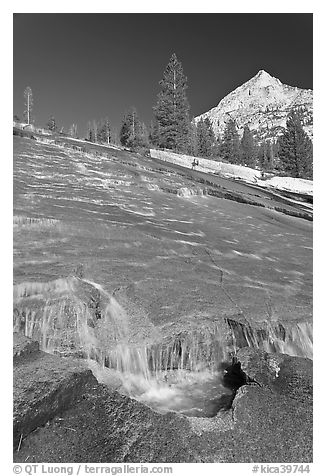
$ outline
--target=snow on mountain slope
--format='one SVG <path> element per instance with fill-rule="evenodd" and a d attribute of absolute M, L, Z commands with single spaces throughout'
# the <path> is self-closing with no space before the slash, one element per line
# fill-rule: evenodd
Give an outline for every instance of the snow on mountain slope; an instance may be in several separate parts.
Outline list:
<path fill-rule="evenodd" d="M 247 123 L 251 131 L 253 131 L 259 139 L 270 138 L 275 138 L 283 133 L 287 117 L 291 109 L 295 108 L 299 110 L 302 115 L 304 128 L 312 139 L 313 105 L 313 92 L 309 89 L 302 89 L 283 84 L 279 79 L 273 77 L 264 70 L 260 70 L 253 78 L 237 88 L 221 100 L 219 104 L 207 112 L 195 118 L 196 123 L 202 118 L 208 117 L 211 120 L 215 134 L 219 136 L 223 133 L 226 123 L 231 119 L 235 120 L 241 136 L 243 128 Z"/>

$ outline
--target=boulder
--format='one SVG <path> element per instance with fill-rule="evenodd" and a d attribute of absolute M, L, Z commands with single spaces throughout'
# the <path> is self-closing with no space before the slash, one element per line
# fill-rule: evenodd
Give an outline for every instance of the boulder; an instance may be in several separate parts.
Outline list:
<path fill-rule="evenodd" d="M 14 446 L 19 445 L 20 440 L 28 435 L 37 428 L 45 424 L 58 413 L 72 405 L 86 383 L 97 384 L 94 376 L 82 360 L 61 358 L 38 350 L 38 344 L 16 333 L 14 340 L 13 399 L 14 399 L 13 418 Z"/>

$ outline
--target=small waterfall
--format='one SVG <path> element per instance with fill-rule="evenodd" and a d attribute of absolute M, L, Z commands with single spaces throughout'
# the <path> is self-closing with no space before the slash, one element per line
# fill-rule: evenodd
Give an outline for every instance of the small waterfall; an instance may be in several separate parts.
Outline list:
<path fill-rule="evenodd" d="M 41 349 L 47 352 L 68 355 L 75 355 L 95 360 L 104 365 L 106 357 L 115 352 L 119 354 L 119 349 L 127 345 L 130 337 L 130 331 L 128 325 L 128 318 L 124 310 L 113 297 L 108 294 L 99 284 L 72 276 L 44 283 L 26 282 L 14 286 L 14 331 L 23 333 L 27 336 L 39 342 Z"/>
<path fill-rule="evenodd" d="M 22 283 L 14 286 L 14 331 L 23 333 L 27 336 L 39 342 L 42 350 L 52 353 L 83 355 L 91 352 L 90 345 L 96 346 L 96 341 L 93 331 L 96 319 L 96 309 L 92 309 L 92 299 L 81 299 L 76 292 L 80 279 L 73 277 L 68 277 L 44 283 Z"/>
<path fill-rule="evenodd" d="M 48 218 L 40 218 L 30 217 L 15 215 L 13 218 L 13 224 L 14 226 L 45 227 L 57 226 L 60 223 L 59 220 Z"/>
<path fill-rule="evenodd" d="M 240 348 L 247 346 L 273 353 L 278 352 L 312 359 L 312 324 L 308 322 L 285 323 L 266 321 L 254 326 L 242 321 L 228 318 L 215 321 L 190 321 L 172 329 L 161 327 L 155 338 L 145 342 L 141 334 L 141 327 L 148 327 L 148 323 L 144 322 L 135 326 L 135 318 L 128 315 L 123 307 L 98 284 L 88 280 L 72 276 L 44 283 L 22 283 L 14 286 L 14 331 L 21 332 L 40 343 L 41 348 L 46 351 L 78 355 L 93 359 L 101 364 L 123 373 L 143 374 L 144 378 L 162 371 L 177 370 L 199 371 L 205 369 L 217 370 L 219 363 Z"/>
<path fill-rule="evenodd" d="M 312 323 L 307 321 L 288 323 L 265 321 L 261 323 L 259 328 L 230 319 L 226 319 L 227 323 L 231 330 L 234 346 L 238 348 L 247 347 L 264 350 L 269 353 L 283 353 L 292 356 L 303 357 L 313 359 L 313 338 Z"/>
<path fill-rule="evenodd" d="M 143 346 L 134 346 L 119 344 L 113 349 L 107 349 L 104 365 L 108 368 L 114 369 L 122 373 L 140 375 L 146 379 L 154 377 L 159 379 L 162 372 L 166 373 L 170 371 L 179 371 L 198 372 L 206 370 L 213 371 L 217 371 L 221 362 L 226 359 L 232 348 L 227 348 L 217 327 L 216 328 L 200 330 L 198 329 L 191 332 L 170 336 L 155 344 L 150 344 Z"/>
<path fill-rule="evenodd" d="M 192 372 L 196 372 L 206 370 L 217 371 L 221 362 L 226 359 L 228 355 L 233 349 L 229 342 L 225 339 L 225 332 L 221 332 L 223 326 L 214 323 L 209 326 L 197 326 L 185 332 L 178 333 L 169 337 L 159 344 L 150 346 L 147 350 L 147 357 L 150 370 L 155 373 L 162 371 L 175 370 L 186 370 Z"/>
<path fill-rule="evenodd" d="M 303 321 L 305 322 L 297 322 L 285 325 L 285 324 L 274 327 L 270 325 L 267 331 L 269 336 L 267 343 L 264 349 L 265 350 L 270 353 L 277 352 L 287 354 L 291 356 L 305 357 L 306 358 L 313 359 L 313 330 L 311 322 Z"/>
<path fill-rule="evenodd" d="M 147 186 L 148 190 L 155 191 L 161 191 L 161 190 L 157 184 L 153 183 L 148 183 Z"/>
<path fill-rule="evenodd" d="M 98 381 L 144 403 L 159 412 L 176 411 L 187 415 L 205 417 L 214 416 L 230 398 L 231 392 L 223 386 L 223 374 L 219 364 L 227 358 L 232 349 L 227 347 L 217 324 L 210 327 L 197 326 L 190 332 L 181 332 L 162 338 L 161 342 L 140 346 L 135 346 L 128 344 L 117 345 L 114 350 L 107 349 L 104 365 L 96 365 L 94 361 L 90 362 L 90 366 Z"/>
<path fill-rule="evenodd" d="M 14 330 L 24 334 L 39 342 L 42 349 L 48 352 L 79 356 L 87 359 L 90 367 L 99 381 L 145 403 L 157 411 L 164 412 L 170 410 L 201 416 L 216 414 L 216 403 L 211 403 L 206 409 L 207 399 L 212 402 L 227 391 L 221 384 L 221 375 L 217 367 L 226 354 L 223 342 L 223 337 L 217 324 L 208 326 L 200 322 L 190 331 L 181 331 L 169 333 L 169 328 L 161 328 L 163 335 L 153 343 L 152 338 L 146 343 L 141 332 L 137 316 L 130 317 L 123 307 L 99 285 L 91 281 L 74 277 L 69 277 L 45 283 L 22 283 L 14 287 Z M 145 319 L 144 324 L 148 336 L 148 323 Z M 205 399 L 204 393 L 212 395 Z"/>
<path fill-rule="evenodd" d="M 243 320 L 227 319 L 213 320 L 196 316 L 161 326 L 154 334 L 147 331 L 152 324 L 142 315 L 130 314 L 102 286 L 89 280 L 72 276 L 44 283 L 22 283 L 14 286 L 14 331 L 21 332 L 40 343 L 41 349 L 47 352 L 78 356 L 87 359 L 90 367 L 98 380 L 132 397 L 142 401 L 158 411 L 178 411 L 200 416 L 215 415 L 220 401 L 227 392 L 222 383 L 221 363 L 227 361 L 241 348 L 247 346 L 273 353 L 278 352 L 312 358 L 312 326 L 307 321 L 287 324 L 267 321 L 255 327 Z"/>
<path fill-rule="evenodd" d="M 186 198 L 190 198 L 196 196 L 204 197 L 202 196 L 206 195 L 206 190 L 204 190 L 201 188 L 193 188 L 183 187 L 177 190 L 177 194 L 179 197 Z"/>

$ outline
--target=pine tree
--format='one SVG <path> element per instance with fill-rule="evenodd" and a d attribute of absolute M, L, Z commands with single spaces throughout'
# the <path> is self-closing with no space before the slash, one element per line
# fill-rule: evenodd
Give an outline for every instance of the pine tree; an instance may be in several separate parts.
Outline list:
<path fill-rule="evenodd" d="M 132 108 L 130 111 L 125 114 L 120 131 L 120 141 L 122 145 L 131 149 L 134 150 L 148 146 L 148 133 L 145 124 L 141 122 L 138 116 L 136 109 Z"/>
<path fill-rule="evenodd" d="M 120 131 L 120 141 L 122 145 L 129 148 L 133 147 L 135 143 L 136 133 L 136 126 L 138 119 L 135 109 L 134 108 L 127 112 L 123 118 L 122 125 Z"/>
<path fill-rule="evenodd" d="M 145 123 L 141 122 L 140 125 L 139 131 L 140 143 L 140 147 L 144 148 L 148 148 L 149 146 L 149 134 L 146 126 Z"/>
<path fill-rule="evenodd" d="M 51 116 L 47 123 L 47 128 L 52 132 L 53 132 L 57 129 L 56 124 L 55 118 L 52 116 Z"/>
<path fill-rule="evenodd" d="M 182 65 L 178 60 L 175 54 L 173 54 L 163 74 L 163 78 L 160 82 L 161 90 L 158 96 L 158 100 L 154 110 L 155 119 L 157 123 L 155 127 L 156 133 L 155 138 L 157 146 L 170 149 L 181 152 L 188 152 L 190 145 L 190 127 L 189 112 L 190 108 L 186 94 L 187 84 L 187 79 L 183 73 Z"/>
<path fill-rule="evenodd" d="M 198 154 L 197 134 L 197 128 L 196 124 L 193 119 L 190 124 L 189 143 L 188 153 L 193 156 L 197 156 Z"/>
<path fill-rule="evenodd" d="M 69 133 L 70 137 L 75 138 L 79 137 L 78 136 L 77 128 L 77 124 L 72 124 L 69 130 Z"/>
<path fill-rule="evenodd" d="M 270 139 L 267 140 L 268 146 L 268 165 L 270 170 L 274 169 L 275 165 L 275 159 L 274 146 L 274 142 Z"/>
<path fill-rule="evenodd" d="M 202 118 L 198 121 L 197 126 L 197 131 L 196 129 L 197 135 L 197 155 L 200 157 L 207 157 L 207 132 L 206 125 L 203 118 Z"/>
<path fill-rule="evenodd" d="M 258 156 L 258 162 L 260 167 L 263 171 L 267 171 L 271 169 L 270 142 L 267 140 L 263 140 L 260 145 L 259 145 L 257 154 Z"/>
<path fill-rule="evenodd" d="M 205 118 L 206 127 L 207 129 L 208 141 L 209 145 L 210 153 L 209 157 L 213 157 L 212 156 L 217 154 L 217 140 L 214 132 L 212 123 L 209 118 Z"/>
<path fill-rule="evenodd" d="M 254 140 L 253 135 L 248 126 L 249 125 L 245 125 L 243 135 L 241 141 L 241 163 L 250 167 L 254 167 L 256 164 L 257 152 L 257 148 Z"/>
<path fill-rule="evenodd" d="M 25 91 L 24 92 L 25 104 L 24 117 L 28 125 L 32 123 L 32 119 L 33 99 L 33 95 L 32 91 L 30 87 L 26 87 Z"/>
<path fill-rule="evenodd" d="M 260 168 L 265 171 L 271 171 L 275 169 L 276 161 L 277 145 L 271 139 L 267 139 L 262 141 L 260 145 L 257 149 L 257 157 Z"/>
<path fill-rule="evenodd" d="M 98 140 L 98 125 L 95 119 L 94 121 L 89 121 L 87 125 L 87 140 L 91 142 L 96 143 Z"/>
<path fill-rule="evenodd" d="M 96 120 L 94 119 L 92 122 L 92 130 L 93 138 L 93 142 L 97 143 L 98 141 L 98 125 Z"/>
<path fill-rule="evenodd" d="M 240 141 L 237 129 L 236 123 L 231 118 L 226 125 L 219 149 L 219 153 L 223 161 L 228 162 L 234 164 L 239 164 L 241 159 L 240 156 Z"/>
<path fill-rule="evenodd" d="M 87 124 L 86 139 L 88 141 L 92 142 L 91 138 L 92 134 L 92 129 L 90 121 Z"/>
<path fill-rule="evenodd" d="M 197 154 L 202 157 L 211 158 L 216 152 L 216 140 L 215 135 L 213 131 L 212 124 L 208 117 L 204 119 L 202 117 L 197 124 Z"/>
<path fill-rule="evenodd" d="M 120 144 L 119 136 L 116 130 L 114 129 L 112 129 L 110 133 L 110 143 L 115 145 L 119 146 Z"/>
<path fill-rule="evenodd" d="M 284 172 L 290 176 L 302 178 L 312 178 L 313 174 L 313 149 L 311 141 L 303 129 L 299 116 L 296 112 L 293 111 L 289 114 L 284 135 L 278 140 L 279 151 L 278 156 L 283 168 Z"/>
<path fill-rule="evenodd" d="M 110 126 L 108 118 L 106 118 L 106 119 L 100 122 L 98 126 L 98 142 L 103 143 L 110 143 Z"/>
<path fill-rule="evenodd" d="M 159 146 L 159 125 L 157 121 L 155 120 L 156 121 L 151 121 L 150 125 L 149 140 L 150 144 L 154 146 Z"/>

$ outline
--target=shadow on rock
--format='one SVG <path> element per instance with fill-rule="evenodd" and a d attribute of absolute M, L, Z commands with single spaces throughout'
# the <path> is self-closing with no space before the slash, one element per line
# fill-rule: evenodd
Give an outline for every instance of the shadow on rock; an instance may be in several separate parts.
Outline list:
<path fill-rule="evenodd" d="M 227 362 L 223 362 L 219 368 L 225 372 L 222 379 L 222 383 L 225 388 L 231 391 L 231 393 L 225 394 L 216 400 L 215 412 L 222 410 L 228 410 L 232 408 L 232 404 L 237 392 L 239 388 L 245 385 L 255 384 L 260 385 L 257 381 L 249 377 L 243 370 L 241 366 L 241 362 L 236 358 L 238 357 L 233 357 L 231 364 Z"/>

